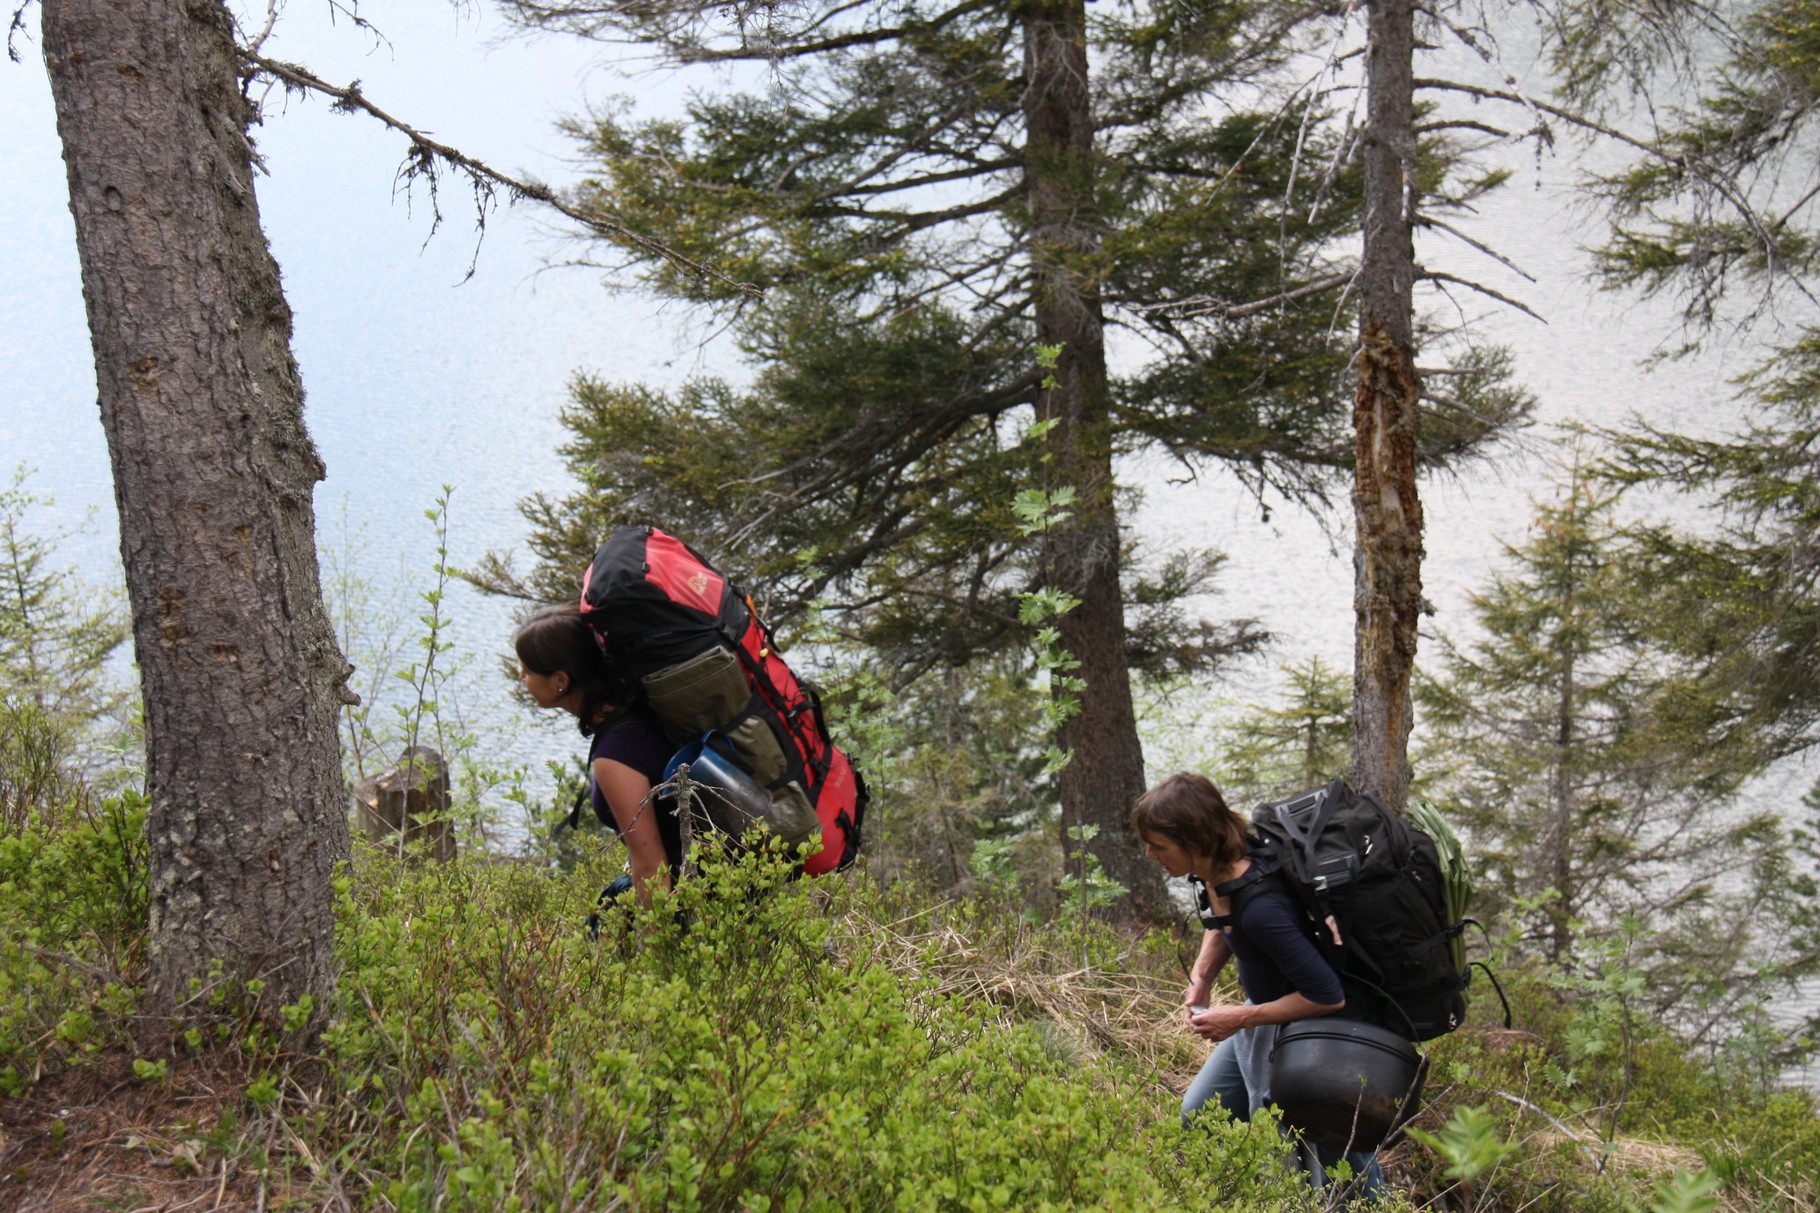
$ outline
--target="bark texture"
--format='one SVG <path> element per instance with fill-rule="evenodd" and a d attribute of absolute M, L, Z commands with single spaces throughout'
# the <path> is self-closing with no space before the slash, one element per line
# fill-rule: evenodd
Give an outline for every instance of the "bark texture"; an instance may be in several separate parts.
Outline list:
<path fill-rule="evenodd" d="M 231 20 L 219 0 L 43 0 L 43 42 L 67 169 L 104 425 L 110 452 L 146 718 L 150 794 L 150 919 L 148 994 L 154 1010 L 179 1009 L 216 960 L 230 979 L 263 978 L 265 1013 L 309 994 L 323 1010 L 331 993 L 332 871 L 349 852 L 346 798 L 337 756 L 336 723 L 347 671 L 322 605 L 313 533 L 312 487 L 324 471 L 303 424 L 301 384 L 290 349 L 291 317 L 255 206 L 249 107 L 239 89 Z"/>
<path fill-rule="evenodd" d="M 1413 25 L 1411 0 L 1371 0 L 1368 25 L 1366 125 L 1363 134 L 1365 189 L 1364 245 L 1359 282 L 1361 333 L 1359 381 L 1355 401 L 1355 638 L 1352 782 L 1400 811 L 1406 801 L 1410 778 L 1407 744 L 1413 718 L 1410 684 L 1422 605 L 1423 516 L 1416 478 L 1419 389 L 1413 346 L 1414 217 L 1416 198 L 1413 86 Z"/>
<path fill-rule="evenodd" d="M 1057 485 L 1073 485 L 1079 494 L 1071 520 L 1047 534 L 1051 584 L 1079 598 L 1081 603 L 1059 620 L 1062 644 L 1079 662 L 1081 711 L 1060 729 L 1059 743 L 1074 755 L 1061 775 L 1062 827 L 1098 826 L 1090 846 L 1106 873 L 1128 889 L 1117 916 L 1142 921 L 1162 915 L 1169 903 L 1159 867 L 1145 859 L 1126 826 L 1131 805 L 1144 789 L 1144 763 L 1130 690 L 1120 578 L 1120 538 L 1114 504 L 1109 393 L 1100 292 L 1094 264 L 1101 237 L 1094 196 L 1093 131 L 1083 0 L 1037 0 L 1022 6 L 1025 44 L 1025 178 L 1028 197 L 1037 342 L 1062 348 L 1051 386 L 1040 391 L 1038 412 L 1057 423 L 1048 435 Z"/>

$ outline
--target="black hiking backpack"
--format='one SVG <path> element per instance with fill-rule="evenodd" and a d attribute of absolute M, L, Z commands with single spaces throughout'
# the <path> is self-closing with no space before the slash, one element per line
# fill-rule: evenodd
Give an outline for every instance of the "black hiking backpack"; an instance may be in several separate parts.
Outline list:
<path fill-rule="evenodd" d="M 1463 1023 L 1469 971 L 1464 959 L 1465 899 L 1471 895 L 1458 844 L 1440 817 L 1425 812 L 1425 824 L 1444 835 L 1439 841 L 1389 809 L 1373 794 L 1356 792 L 1339 778 L 1326 786 L 1256 808 L 1252 817 L 1259 845 L 1255 864 L 1246 874 L 1214 890 L 1231 899 L 1234 917 L 1248 899 L 1275 886 L 1310 918 L 1320 949 L 1341 978 L 1346 998 L 1345 1018 L 1364 1020 L 1423 1041 L 1451 1032 Z"/>

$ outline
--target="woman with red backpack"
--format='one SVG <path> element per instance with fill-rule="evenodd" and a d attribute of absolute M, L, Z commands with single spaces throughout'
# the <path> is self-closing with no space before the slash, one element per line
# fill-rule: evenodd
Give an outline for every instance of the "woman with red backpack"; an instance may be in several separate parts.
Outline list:
<path fill-rule="evenodd" d="M 600 821 L 614 829 L 626 846 L 629 857 L 629 882 L 615 891 L 634 890 L 640 903 L 649 906 L 652 887 L 671 887 L 683 865 L 682 829 L 673 810 L 654 791 L 664 782 L 666 765 L 674 749 L 659 722 L 626 678 L 603 655 L 587 622 L 575 606 L 557 606 L 538 611 L 519 628 L 513 642 L 520 664 L 520 680 L 538 707 L 565 711 L 576 717 L 581 734 L 590 739 L 589 770 L 593 808 Z"/>

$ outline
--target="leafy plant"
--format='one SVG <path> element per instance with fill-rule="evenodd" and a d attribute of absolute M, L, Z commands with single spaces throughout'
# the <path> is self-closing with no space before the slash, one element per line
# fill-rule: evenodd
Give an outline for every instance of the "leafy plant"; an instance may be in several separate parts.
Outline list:
<path fill-rule="evenodd" d="M 1714 1194 L 1720 1190 L 1721 1184 L 1711 1172 L 1683 1170 L 1659 1182 L 1655 1189 L 1655 1197 L 1649 1206 L 1649 1213 L 1713 1213 L 1720 1205 Z"/>
<path fill-rule="evenodd" d="M 1480 1106 L 1459 1106 L 1440 1133 L 1430 1133 L 1417 1129 L 1409 1129 L 1409 1135 L 1437 1152 L 1447 1163 L 1444 1174 L 1468 1186 L 1492 1170 L 1515 1147 L 1501 1138 L 1499 1122 Z"/>

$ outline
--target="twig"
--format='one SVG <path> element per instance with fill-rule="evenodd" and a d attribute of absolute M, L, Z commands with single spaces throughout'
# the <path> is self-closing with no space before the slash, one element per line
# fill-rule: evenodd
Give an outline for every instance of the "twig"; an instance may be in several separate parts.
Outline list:
<path fill-rule="evenodd" d="M 125 984 L 120 976 L 98 966 L 69 955 L 48 950 L 25 942 L 23 949 L 42 959 L 55 962 L 70 967 L 79 969 L 106 983 Z"/>
<path fill-rule="evenodd" d="M 259 34 L 254 40 L 250 49 L 250 53 L 257 54 L 269 38 L 274 29 L 279 13 L 279 0 L 267 0 L 267 20 Z"/>
<path fill-rule="evenodd" d="M 1601 1153 L 1585 1142 L 1580 1135 L 1538 1106 L 1514 1094 L 1499 1090 L 1495 1094 L 1542 1117 L 1566 1137 L 1580 1147 L 1598 1166 L 1603 1167 L 1603 1158 Z"/>
<path fill-rule="evenodd" d="M 1443 272 L 1427 271 L 1418 275 L 1419 280 L 1443 283 L 1454 283 L 1488 296 L 1517 309 L 1537 320 L 1546 323 L 1545 319 L 1527 305 L 1484 285 Z"/>
<path fill-rule="evenodd" d="M 1502 254 L 1444 221 L 1425 215 L 1419 222 L 1423 225 L 1444 232 L 1457 238 L 1476 250 L 1490 257 L 1531 283 L 1535 283 L 1537 279 Z"/>
<path fill-rule="evenodd" d="M 1414 81 L 1415 88 L 1456 91 L 1483 98 L 1519 104 L 1627 145 L 1652 158 L 1686 169 L 1707 180 L 1726 199 L 1764 247 L 1773 252 L 1772 233 L 1743 195 L 1743 190 L 1732 177 L 1705 160 L 1687 155 L 1674 155 L 1652 143 L 1629 135 L 1578 113 L 1537 100 L 1521 93 L 1492 89 L 1445 80 L 1422 78 Z"/>
<path fill-rule="evenodd" d="M 31 5 L 31 0 L 22 0 L 13 11 L 7 37 L 7 54 L 11 62 L 18 63 L 22 61 L 15 44 L 16 35 L 27 32 L 25 14 Z"/>
<path fill-rule="evenodd" d="M 1310 295 L 1317 294 L 1350 283 L 1355 275 L 1350 271 L 1337 273 L 1271 297 L 1240 304 L 1229 303 L 1207 296 L 1194 297 L 1175 302 L 1140 306 L 1132 309 L 1141 313 L 1182 309 L 1180 314 L 1185 317 L 1212 315 L 1228 320 L 1244 318 Z"/>
<path fill-rule="evenodd" d="M 333 99 L 336 110 L 364 112 L 409 139 L 411 147 L 401 174 L 408 180 L 421 174 L 429 178 L 434 196 L 434 163 L 440 160 L 464 174 L 474 186 L 483 209 L 497 188 L 504 190 L 511 201 L 530 200 L 542 203 L 609 240 L 630 245 L 686 271 L 754 297 L 763 297 L 761 288 L 736 281 L 680 253 L 662 241 L 636 233 L 619 224 L 570 204 L 544 183 L 506 175 L 387 113 L 365 97 L 356 81 L 342 88 L 328 83 L 302 67 L 261 56 L 253 49 L 242 48 L 240 52 L 245 62 L 298 90 L 318 92 Z M 434 222 L 441 222 L 438 210 Z"/>

